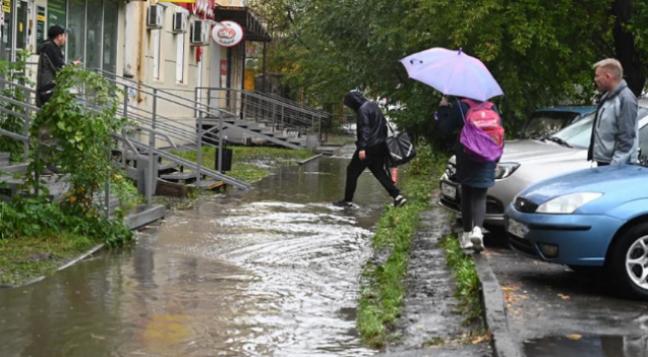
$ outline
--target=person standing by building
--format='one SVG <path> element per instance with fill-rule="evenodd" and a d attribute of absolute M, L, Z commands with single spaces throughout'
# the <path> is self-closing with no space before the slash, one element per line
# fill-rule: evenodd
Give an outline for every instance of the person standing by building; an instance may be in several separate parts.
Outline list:
<path fill-rule="evenodd" d="M 621 63 L 616 59 L 608 58 L 594 64 L 596 86 L 601 93 L 593 126 L 588 153 L 588 161 L 594 160 L 599 166 L 629 164 L 638 162 L 638 125 L 637 114 L 638 108 L 637 99 L 623 78 L 623 69 Z"/>
<path fill-rule="evenodd" d="M 385 117 L 375 102 L 369 101 L 358 91 L 351 91 L 344 96 L 344 104 L 355 112 L 357 116 L 357 123 L 356 128 L 357 134 L 356 149 L 347 168 L 345 194 L 344 199 L 334 203 L 337 207 L 351 207 L 357 185 L 357 181 L 361 173 L 368 168 L 393 199 L 394 206 L 402 206 L 408 201 L 401 194 L 392 181 L 388 174 L 387 166 L 389 154 L 386 142 L 388 129 Z"/>
<path fill-rule="evenodd" d="M 67 40 L 67 35 L 65 31 L 61 26 L 53 25 L 48 30 L 48 40 L 42 43 L 38 50 L 39 58 L 37 74 L 36 101 L 38 107 L 42 107 L 52 96 L 56 83 L 55 81 L 57 72 L 65 65 L 64 57 L 61 49 L 65 44 Z"/>

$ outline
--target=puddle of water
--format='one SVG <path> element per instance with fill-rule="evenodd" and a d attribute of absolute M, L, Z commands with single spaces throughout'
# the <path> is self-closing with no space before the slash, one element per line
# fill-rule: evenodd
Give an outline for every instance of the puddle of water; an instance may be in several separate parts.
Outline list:
<path fill-rule="evenodd" d="M 568 337 L 556 336 L 527 341 L 524 344 L 525 355 L 529 357 L 570 356 L 609 357 L 644 357 L 648 356 L 648 336 L 583 336 L 576 335 Z"/>
<path fill-rule="evenodd" d="M 363 347 L 355 331 L 355 310 L 361 267 L 370 254 L 370 231 L 388 198 L 373 177 L 365 175 L 360 179 L 357 195 L 358 207 L 350 210 L 335 208 L 329 204 L 342 196 L 346 164 L 345 160 L 321 159 L 300 167 L 285 168 L 257 184 L 251 193 L 205 198 L 191 210 L 179 212 L 165 221 L 157 231 L 140 239 L 133 247 L 109 253 L 66 270 L 38 284 L 26 288 L 0 291 L 0 355 L 67 356 L 109 355 L 114 356 L 367 356 L 376 352 Z M 312 175 L 307 172 L 321 172 L 327 175 Z"/>

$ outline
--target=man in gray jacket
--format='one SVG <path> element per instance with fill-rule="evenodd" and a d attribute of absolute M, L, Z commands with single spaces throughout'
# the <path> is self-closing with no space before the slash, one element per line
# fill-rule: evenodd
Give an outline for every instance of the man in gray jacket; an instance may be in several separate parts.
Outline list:
<path fill-rule="evenodd" d="M 628 164 L 638 162 L 638 122 L 637 113 L 638 107 L 636 98 L 623 79 L 623 67 L 617 59 L 608 58 L 594 64 L 595 74 L 595 83 L 602 94 L 598 105 L 593 127 L 588 154 L 588 160 L 595 160 L 599 166 Z"/>

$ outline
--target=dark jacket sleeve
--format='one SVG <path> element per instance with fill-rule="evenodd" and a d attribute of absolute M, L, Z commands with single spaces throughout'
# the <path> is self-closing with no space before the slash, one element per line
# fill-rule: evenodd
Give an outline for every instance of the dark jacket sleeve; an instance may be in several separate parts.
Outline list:
<path fill-rule="evenodd" d="M 446 139 L 455 138 L 458 136 L 459 132 L 463 127 L 463 118 L 461 110 L 463 110 L 465 115 L 468 108 L 464 103 L 459 104 L 457 103 L 452 103 L 451 105 L 445 106 L 440 106 L 437 111 L 437 129 L 439 132 L 440 136 Z M 461 104 L 461 109 L 459 107 Z"/>
<path fill-rule="evenodd" d="M 56 45 L 52 43 L 47 46 L 44 46 L 41 54 L 46 54 L 49 59 L 54 66 L 57 70 L 61 69 L 65 64 L 63 56 L 61 50 Z"/>
<path fill-rule="evenodd" d="M 357 140 L 357 147 L 360 151 L 366 149 L 370 140 L 371 132 L 371 124 L 369 114 L 364 106 L 358 110 L 357 119 L 357 127 L 358 133 Z"/>

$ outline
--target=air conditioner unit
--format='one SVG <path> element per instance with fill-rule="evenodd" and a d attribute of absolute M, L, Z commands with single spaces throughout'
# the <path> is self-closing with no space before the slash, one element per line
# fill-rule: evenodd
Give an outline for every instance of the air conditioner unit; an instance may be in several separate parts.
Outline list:
<path fill-rule="evenodd" d="M 208 22 L 199 20 L 197 20 L 191 23 L 191 44 L 195 46 L 204 46 L 209 44 L 209 32 L 210 28 Z"/>
<path fill-rule="evenodd" d="M 187 31 L 188 21 L 188 13 L 180 11 L 173 13 L 173 24 L 172 31 L 175 33 L 183 33 Z"/>
<path fill-rule="evenodd" d="M 163 26 L 163 19 L 164 9 L 159 5 L 150 5 L 147 10 L 147 28 L 152 29 L 161 29 Z"/>

